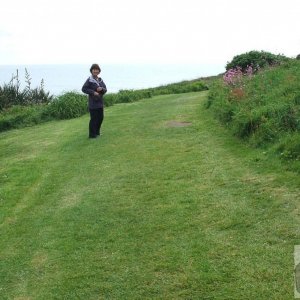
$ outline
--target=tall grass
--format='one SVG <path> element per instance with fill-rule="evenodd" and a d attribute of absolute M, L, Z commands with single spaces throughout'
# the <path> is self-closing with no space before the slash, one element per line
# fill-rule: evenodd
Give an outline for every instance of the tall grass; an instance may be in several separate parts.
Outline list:
<path fill-rule="evenodd" d="M 297 60 L 292 60 L 282 65 L 264 69 L 250 78 L 245 76 L 239 86 L 230 86 L 225 84 L 222 79 L 217 80 L 211 87 L 208 99 L 206 106 L 212 110 L 217 118 L 224 124 L 230 128 L 235 135 L 247 141 L 250 145 L 267 149 L 271 149 L 284 158 L 296 160 L 300 160 L 300 149 L 299 145 L 300 127 L 300 62 Z"/>
<path fill-rule="evenodd" d="M 44 114 L 45 115 L 54 119 L 69 119 L 79 117 L 87 113 L 87 105 L 86 96 L 75 92 L 68 92 L 57 97 L 49 103 L 45 109 Z"/>
<path fill-rule="evenodd" d="M 26 68 L 25 69 L 25 81 L 26 85 L 25 88 L 21 89 L 21 84 L 19 76 L 18 70 L 16 70 L 16 75 L 13 75 L 9 83 L 3 84 L 3 86 L 0 86 L 0 112 L 11 107 L 15 105 L 29 105 L 36 104 L 47 103 L 53 99 L 53 97 L 50 93 L 45 91 L 44 86 L 44 79 L 41 80 L 40 86 L 33 88 L 31 86 L 31 78 Z"/>

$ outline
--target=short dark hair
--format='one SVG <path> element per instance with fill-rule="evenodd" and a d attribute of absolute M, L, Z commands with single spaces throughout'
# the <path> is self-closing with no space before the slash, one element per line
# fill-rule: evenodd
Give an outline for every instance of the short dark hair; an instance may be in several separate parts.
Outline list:
<path fill-rule="evenodd" d="M 90 72 L 91 74 L 93 69 L 98 70 L 99 70 L 100 73 L 101 71 L 101 69 L 98 64 L 92 64 L 91 69 L 90 67 Z"/>

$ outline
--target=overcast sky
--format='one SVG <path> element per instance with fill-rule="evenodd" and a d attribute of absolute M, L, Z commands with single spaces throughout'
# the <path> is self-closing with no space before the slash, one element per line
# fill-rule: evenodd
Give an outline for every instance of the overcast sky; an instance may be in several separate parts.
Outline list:
<path fill-rule="evenodd" d="M 101 64 L 112 63 L 186 63 L 225 64 L 235 55 L 252 50 L 263 50 L 294 57 L 300 53 L 300 0 L 250 0 L 132 0 L 14 0 L 1 3 L 0 32 L 0 64 L 19 64 L 86 63 L 97 62 Z"/>

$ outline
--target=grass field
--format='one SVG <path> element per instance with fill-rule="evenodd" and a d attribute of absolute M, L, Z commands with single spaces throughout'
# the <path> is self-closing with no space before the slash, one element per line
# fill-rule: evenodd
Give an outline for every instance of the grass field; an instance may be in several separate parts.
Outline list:
<path fill-rule="evenodd" d="M 33 127 L 5 132 L 0 135 L 0 298 L 22 300 L 47 299 L 293 299 L 293 253 L 295 244 L 299 244 L 299 218 L 300 180 L 298 175 L 284 170 L 278 161 L 267 156 L 260 150 L 253 150 L 242 144 L 223 129 L 203 106 L 208 92 L 199 92 L 176 95 L 160 96 L 130 104 L 121 104 L 107 108 L 101 138 L 93 140 L 87 138 L 88 116 L 72 120 L 51 122 Z"/>

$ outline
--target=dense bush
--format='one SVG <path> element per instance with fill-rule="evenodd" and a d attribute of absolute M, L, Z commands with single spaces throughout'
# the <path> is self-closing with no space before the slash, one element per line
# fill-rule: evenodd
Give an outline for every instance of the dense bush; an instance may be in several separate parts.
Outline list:
<path fill-rule="evenodd" d="M 78 117 L 84 115 L 87 111 L 87 99 L 85 95 L 80 94 L 73 92 L 68 92 L 56 98 L 48 104 L 44 112 L 44 116 L 49 116 L 56 119 L 69 119 Z"/>
<path fill-rule="evenodd" d="M 272 65 L 276 65 L 282 62 L 284 62 L 288 60 L 288 58 L 282 55 L 276 55 L 268 52 L 262 51 L 251 51 L 246 53 L 234 56 L 234 57 L 231 62 L 228 62 L 226 66 L 226 70 L 233 69 L 239 67 L 244 71 L 245 71 L 248 66 L 253 66 L 253 67 L 255 71 L 261 68 Z"/>
<path fill-rule="evenodd" d="M 282 153 L 284 158 L 299 159 L 300 151 L 299 141 L 300 127 L 300 62 L 297 60 L 292 60 L 273 68 L 267 68 L 250 77 L 243 75 L 238 85 L 230 85 L 222 79 L 217 80 L 211 85 L 206 107 L 211 109 L 217 118 L 225 125 L 232 130 L 233 134 L 247 141 L 252 145 L 258 147 L 273 147 Z"/>

